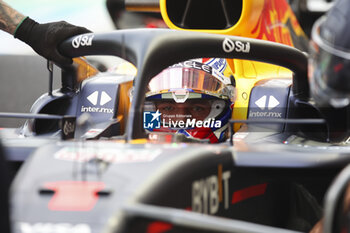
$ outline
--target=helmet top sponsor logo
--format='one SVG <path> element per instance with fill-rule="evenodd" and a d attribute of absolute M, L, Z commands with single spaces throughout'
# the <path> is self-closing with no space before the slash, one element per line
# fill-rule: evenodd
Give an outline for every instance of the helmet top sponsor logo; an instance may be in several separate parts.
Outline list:
<path fill-rule="evenodd" d="M 72 46 L 75 48 L 79 48 L 81 46 L 91 46 L 92 44 L 92 42 L 94 35 L 80 35 L 76 37 L 75 37 L 72 42 Z"/>
<path fill-rule="evenodd" d="M 176 67 L 193 68 L 199 70 L 201 70 L 211 74 L 212 72 L 212 67 L 206 64 L 201 63 L 193 60 L 189 60 L 184 62 L 176 64 L 170 67 Z"/>
<path fill-rule="evenodd" d="M 231 39 L 227 38 L 225 38 L 222 45 L 223 49 L 226 53 L 230 53 L 234 51 L 236 52 L 249 53 L 250 51 L 250 44 L 249 42 L 233 41 Z"/>
<path fill-rule="evenodd" d="M 199 70 L 212 74 L 213 76 L 226 84 L 230 84 L 231 83 L 230 79 L 224 76 L 222 72 L 223 72 L 224 68 L 226 68 L 226 64 L 227 64 L 225 59 L 213 59 L 215 60 L 210 60 L 211 64 L 202 63 L 195 60 L 190 60 L 173 65 L 170 67 L 177 68 L 175 67 L 191 68 Z"/>

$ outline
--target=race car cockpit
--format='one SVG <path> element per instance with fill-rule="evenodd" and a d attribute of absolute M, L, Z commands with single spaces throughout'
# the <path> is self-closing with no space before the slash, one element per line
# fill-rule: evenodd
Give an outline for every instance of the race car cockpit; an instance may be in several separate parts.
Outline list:
<path fill-rule="evenodd" d="M 159 74 L 152 78 L 148 86 L 148 91 L 146 94 L 145 111 L 144 116 L 151 114 L 156 117 L 149 122 L 144 122 L 144 128 L 150 131 L 157 132 L 167 132 L 184 134 L 187 138 L 195 138 L 201 140 L 206 140 L 212 143 L 225 141 L 228 137 L 228 124 L 232 114 L 232 110 L 235 98 L 235 88 L 233 75 L 230 79 L 223 74 L 227 66 L 225 59 L 209 59 L 206 64 L 202 63 L 202 58 L 195 60 L 191 60 L 176 64 L 164 70 Z M 214 65 L 219 62 L 222 63 L 220 72 Z M 161 121 L 153 123 L 155 120 Z"/>

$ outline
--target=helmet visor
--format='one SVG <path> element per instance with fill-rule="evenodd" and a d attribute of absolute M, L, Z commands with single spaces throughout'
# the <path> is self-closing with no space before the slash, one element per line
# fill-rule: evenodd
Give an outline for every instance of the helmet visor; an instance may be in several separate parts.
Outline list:
<path fill-rule="evenodd" d="M 174 66 L 166 69 L 152 79 L 149 84 L 149 91 L 147 94 L 147 96 L 164 92 L 167 92 L 178 89 L 185 89 L 216 96 L 222 97 L 225 88 L 224 77 L 220 77 L 214 73 L 210 66 L 192 61 L 192 67 L 184 67 Z"/>

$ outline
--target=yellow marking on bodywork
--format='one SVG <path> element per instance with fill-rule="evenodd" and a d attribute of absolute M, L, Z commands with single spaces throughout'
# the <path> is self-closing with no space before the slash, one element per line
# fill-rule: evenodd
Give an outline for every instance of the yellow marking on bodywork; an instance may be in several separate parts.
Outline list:
<path fill-rule="evenodd" d="M 97 74 L 99 72 L 97 68 L 96 68 L 90 64 L 88 62 L 85 58 L 81 57 L 79 58 L 73 58 L 73 61 L 74 63 L 77 67 L 77 81 L 80 82 L 81 82 L 86 79 Z"/>

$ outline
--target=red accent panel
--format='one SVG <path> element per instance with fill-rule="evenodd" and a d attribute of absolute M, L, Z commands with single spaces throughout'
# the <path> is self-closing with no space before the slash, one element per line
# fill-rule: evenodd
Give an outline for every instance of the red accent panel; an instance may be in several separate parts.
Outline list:
<path fill-rule="evenodd" d="M 167 143 L 171 143 L 172 141 L 173 135 L 169 134 L 170 135 L 165 135 L 165 142 Z"/>
<path fill-rule="evenodd" d="M 210 60 L 212 58 L 202 58 L 202 63 L 204 63 Z"/>
<path fill-rule="evenodd" d="M 99 198 L 97 194 L 100 190 L 104 189 L 105 185 L 103 182 L 95 182 L 73 181 L 59 181 L 57 182 L 53 182 L 45 183 L 43 187 L 53 190 L 55 193 L 52 198 L 48 204 L 48 209 L 55 211 L 88 211 L 92 209 L 95 205 Z"/>
<path fill-rule="evenodd" d="M 337 72 L 338 72 L 343 69 L 343 65 L 344 67 L 343 63 L 340 63 L 335 66 L 334 67 L 334 71 Z"/>
<path fill-rule="evenodd" d="M 146 28 L 157 28 L 157 26 L 156 25 L 152 23 L 148 23 L 147 25 L 146 23 Z"/>
<path fill-rule="evenodd" d="M 163 233 L 170 230 L 172 227 L 172 225 L 168 223 L 162 222 L 152 222 L 154 223 L 150 223 L 147 228 L 147 233 Z"/>
<path fill-rule="evenodd" d="M 263 183 L 265 184 L 260 184 L 236 191 L 233 193 L 232 202 L 230 203 L 234 204 L 242 201 L 253 197 L 258 196 L 265 194 L 267 183 Z"/>

